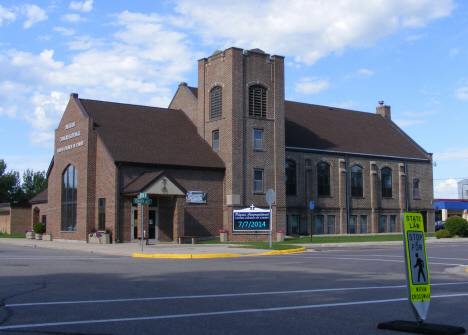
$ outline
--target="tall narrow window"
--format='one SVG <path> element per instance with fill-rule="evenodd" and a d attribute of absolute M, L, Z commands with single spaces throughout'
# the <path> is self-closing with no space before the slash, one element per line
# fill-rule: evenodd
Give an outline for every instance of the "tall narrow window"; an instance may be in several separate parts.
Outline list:
<path fill-rule="evenodd" d="M 212 134 L 212 146 L 214 151 L 218 151 L 219 149 L 219 130 L 214 130 Z"/>
<path fill-rule="evenodd" d="M 104 198 L 99 198 L 98 201 L 98 230 L 100 231 L 104 231 L 105 229 L 106 213 L 105 208 L 106 210 L 106 199 Z"/>
<path fill-rule="evenodd" d="M 328 234 L 335 234 L 335 216 L 333 215 L 328 215 L 327 218 L 327 222 Z"/>
<path fill-rule="evenodd" d="M 386 167 L 381 170 L 381 179 L 382 197 L 389 198 L 393 197 L 392 196 L 392 172 L 390 168 Z"/>
<path fill-rule="evenodd" d="M 263 193 L 263 170 L 259 169 L 254 169 L 254 185 L 253 189 L 254 193 Z"/>
<path fill-rule="evenodd" d="M 292 215 L 291 218 L 291 234 L 295 235 L 299 235 L 300 233 L 300 216 L 296 215 Z"/>
<path fill-rule="evenodd" d="M 254 129 L 253 132 L 253 146 L 254 150 L 263 150 L 263 130 L 261 129 Z"/>
<path fill-rule="evenodd" d="M 294 161 L 290 160 L 286 160 L 285 168 L 286 176 L 286 195 L 296 195 L 296 165 Z"/>
<path fill-rule="evenodd" d="M 356 234 L 356 226 L 357 216 L 350 216 L 349 229 L 349 234 Z"/>
<path fill-rule="evenodd" d="M 363 186 L 362 169 L 359 165 L 354 165 L 351 169 L 351 195 L 354 197 L 363 197 Z"/>
<path fill-rule="evenodd" d="M 323 163 L 318 164 L 317 169 L 318 169 L 317 173 L 318 181 L 317 179 L 318 191 L 318 195 L 321 196 L 330 196 L 330 167 L 327 163 L 321 162 Z"/>
<path fill-rule="evenodd" d="M 360 216 L 360 234 L 366 234 L 367 232 L 367 216 Z"/>
<path fill-rule="evenodd" d="M 396 217 L 395 215 L 391 215 L 390 218 L 389 227 L 390 225 L 390 232 L 396 232 Z"/>
<path fill-rule="evenodd" d="M 382 233 L 386 233 L 387 231 L 387 216 L 383 215 L 381 216 L 380 217 L 379 232 Z"/>
<path fill-rule="evenodd" d="M 324 217 L 323 215 L 320 215 L 316 216 L 316 233 L 317 235 L 321 235 L 324 234 Z"/>
<path fill-rule="evenodd" d="M 249 88 L 249 116 L 259 117 L 266 118 L 267 104 L 267 92 L 266 88 L 260 85 L 251 85 Z"/>
<path fill-rule="evenodd" d="M 64 172 L 62 176 L 62 208 L 61 231 L 76 231 L 76 224 L 77 196 L 77 172 L 74 166 L 69 165 Z"/>
<path fill-rule="evenodd" d="M 413 197 L 414 199 L 418 199 L 420 198 L 419 191 L 419 181 L 418 179 L 414 179 L 413 182 Z"/>
<path fill-rule="evenodd" d="M 210 119 L 214 119 L 219 118 L 222 116 L 222 87 L 218 86 L 215 86 L 210 92 Z"/>

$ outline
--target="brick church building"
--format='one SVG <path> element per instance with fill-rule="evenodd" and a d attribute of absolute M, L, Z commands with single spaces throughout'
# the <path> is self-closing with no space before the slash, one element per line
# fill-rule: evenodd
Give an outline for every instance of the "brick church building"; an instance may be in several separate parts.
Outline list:
<path fill-rule="evenodd" d="M 434 231 L 432 157 L 391 121 L 390 107 L 381 103 L 374 114 L 284 100 L 284 57 L 269 55 L 258 49 L 250 50 L 231 48 L 198 61 L 198 88 L 181 83 L 169 107 L 159 108 L 83 99 L 73 93 L 55 132 L 55 153 L 47 173 L 49 180 L 48 189 L 31 200 L 35 221 L 41 216 L 54 239 L 87 241 L 91 231 L 110 231 L 112 242 L 131 242 L 140 236 L 141 206 L 133 203 L 142 191 L 147 193 L 153 204 L 144 206 L 144 233 L 150 240 L 165 242 L 176 241 L 179 236 L 217 237 L 220 229 L 228 230 L 229 241 L 268 240 L 267 231 L 233 231 L 233 210 L 249 207 L 269 208 L 264 195 L 269 188 L 276 192 L 276 200 L 272 207 L 272 230 L 274 239 L 278 230 L 285 230 L 288 235 L 319 234 L 355 234 L 401 232 L 400 214 L 407 211 L 423 213 L 426 231 Z"/>

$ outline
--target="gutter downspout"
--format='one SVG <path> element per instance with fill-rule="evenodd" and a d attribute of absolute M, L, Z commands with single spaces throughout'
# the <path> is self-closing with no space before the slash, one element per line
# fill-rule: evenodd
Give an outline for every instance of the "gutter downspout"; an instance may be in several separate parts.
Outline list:
<path fill-rule="evenodd" d="M 351 233 L 350 232 L 350 227 L 349 223 L 350 217 L 350 195 L 349 188 L 350 184 L 349 177 L 349 160 L 348 155 L 345 155 L 346 175 L 346 200 L 347 220 L 347 234 Z"/>
<path fill-rule="evenodd" d="M 117 242 L 121 243 L 120 242 L 120 209 L 121 185 L 121 163 L 119 163 L 118 168 L 118 172 L 117 191 L 117 227 L 116 225 Z"/>
<path fill-rule="evenodd" d="M 407 162 L 405 159 L 404 163 L 405 171 L 405 196 L 406 212 L 409 212 L 409 203 L 408 192 L 409 194 L 408 187 L 408 169 Z"/>

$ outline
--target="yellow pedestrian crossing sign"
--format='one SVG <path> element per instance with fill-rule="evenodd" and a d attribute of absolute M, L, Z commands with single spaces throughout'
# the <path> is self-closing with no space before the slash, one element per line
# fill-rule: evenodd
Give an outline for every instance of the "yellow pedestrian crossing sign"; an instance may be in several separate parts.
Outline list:
<path fill-rule="evenodd" d="M 424 227 L 423 219 L 421 213 L 404 213 L 402 216 L 403 238 L 405 249 L 406 274 L 409 298 L 409 302 L 418 321 L 425 320 L 430 302 L 430 284 L 426 250 L 425 244 Z"/>

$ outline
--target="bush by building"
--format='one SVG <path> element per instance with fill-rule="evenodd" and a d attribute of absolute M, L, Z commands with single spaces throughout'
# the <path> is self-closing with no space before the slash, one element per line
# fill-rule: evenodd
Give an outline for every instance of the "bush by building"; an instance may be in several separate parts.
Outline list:
<path fill-rule="evenodd" d="M 438 230 L 435 234 L 435 237 L 439 239 L 442 238 L 449 238 L 451 237 L 451 233 L 447 230 L 443 229 Z"/>
<path fill-rule="evenodd" d="M 452 236 L 456 235 L 461 236 L 468 236 L 468 221 L 458 216 L 450 216 L 445 222 L 445 229 L 449 231 Z"/>

